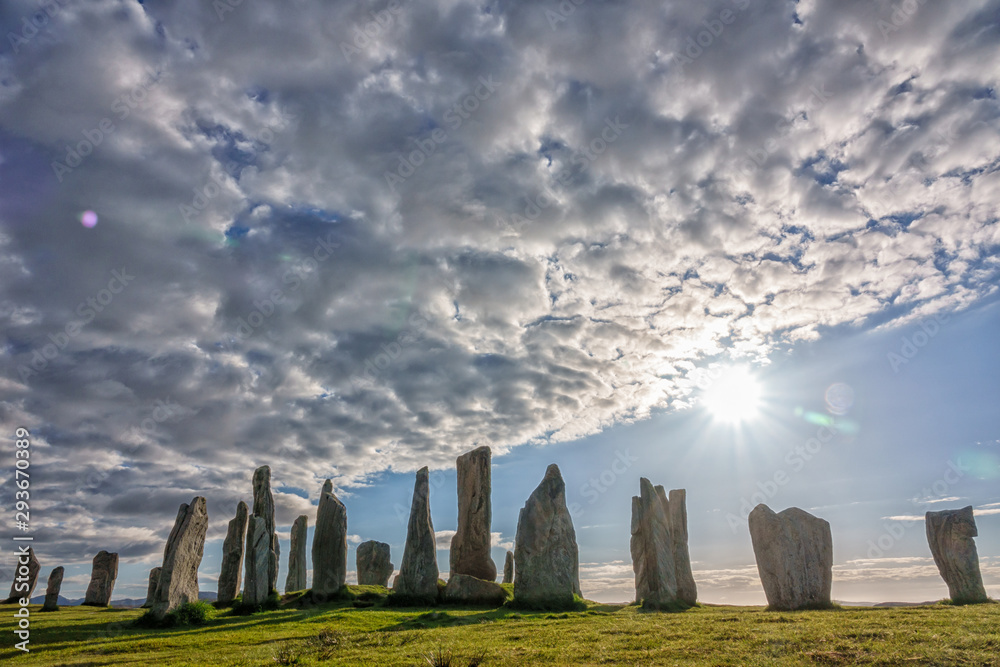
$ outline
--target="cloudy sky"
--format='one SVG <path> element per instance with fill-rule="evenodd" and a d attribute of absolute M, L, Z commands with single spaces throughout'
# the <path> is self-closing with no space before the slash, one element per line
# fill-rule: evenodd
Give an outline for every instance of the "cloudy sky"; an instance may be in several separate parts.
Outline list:
<path fill-rule="evenodd" d="M 974 505 L 987 590 L 1000 597 L 1000 372 L 998 274 L 1000 179 L 1000 2 L 776 1 L 653 2 L 454 0 L 352 2 L 235 0 L 5 0 L 0 9 L 0 419 L 11 447 L 17 425 L 32 431 L 31 519 L 44 579 L 53 565 L 67 565 L 66 597 L 82 595 L 97 550 L 119 551 L 123 562 L 115 597 L 141 597 L 180 503 L 206 495 L 211 521 L 200 586 L 214 591 L 224 529 L 258 465 L 271 466 L 283 539 L 296 515 L 314 513 L 321 482 L 330 477 L 348 509 L 352 535 L 389 542 L 399 564 L 414 469 L 431 466 L 433 518 L 444 548 L 456 522 L 454 458 L 477 444 L 493 446 L 495 559 L 513 542 L 518 510 L 552 461 L 562 468 L 581 548 L 583 594 L 595 600 L 630 600 L 629 510 L 641 476 L 688 493 L 692 556 L 703 601 L 763 603 L 744 517 L 753 503 L 802 507 L 832 522 L 835 544 L 834 597 L 845 600 L 945 598 L 924 538 L 923 511 Z M 13 504 L 12 453 L 2 468 L 4 507 Z"/>

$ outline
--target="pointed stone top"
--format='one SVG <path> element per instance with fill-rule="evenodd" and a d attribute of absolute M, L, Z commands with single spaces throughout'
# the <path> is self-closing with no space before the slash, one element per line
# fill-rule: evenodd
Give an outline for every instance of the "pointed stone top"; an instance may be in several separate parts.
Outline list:
<path fill-rule="evenodd" d="M 471 450 L 459 456 L 459 458 L 468 457 L 473 455 L 485 453 L 491 455 L 492 451 L 488 445 L 482 445 Z"/>
<path fill-rule="evenodd" d="M 561 473 L 558 465 L 553 463 L 548 466 L 543 481 L 555 478 L 562 481 Z"/>
<path fill-rule="evenodd" d="M 640 477 L 640 492 L 642 497 L 652 497 L 656 495 L 656 489 L 648 479 L 644 477 Z"/>
<path fill-rule="evenodd" d="M 205 497 L 200 496 L 196 496 L 188 506 L 192 508 L 197 512 L 207 512 L 207 502 Z"/>
<path fill-rule="evenodd" d="M 271 472 L 269 465 L 265 465 L 257 468 L 254 473 L 254 479 L 257 481 L 258 477 L 263 478 L 269 481 Z"/>
<path fill-rule="evenodd" d="M 333 487 L 332 482 L 329 478 L 324 483 L 321 492 L 321 496 L 332 492 Z"/>
<path fill-rule="evenodd" d="M 236 511 L 237 515 L 247 515 L 249 512 L 249 508 L 248 504 L 244 501 L 240 500 L 237 505 Z"/>
<path fill-rule="evenodd" d="M 417 476 L 425 475 L 425 476 L 429 475 L 429 469 L 426 465 L 417 471 Z"/>

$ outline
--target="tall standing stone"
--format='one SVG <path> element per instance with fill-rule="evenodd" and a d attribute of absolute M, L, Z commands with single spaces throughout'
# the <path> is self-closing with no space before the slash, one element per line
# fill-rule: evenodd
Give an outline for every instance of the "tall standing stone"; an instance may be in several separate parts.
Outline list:
<path fill-rule="evenodd" d="M 307 566 L 306 559 L 307 527 L 308 516 L 300 515 L 294 522 L 291 530 L 289 556 L 288 572 L 286 577 L 285 588 L 286 593 L 305 590 L 307 586 L 306 575 Z"/>
<path fill-rule="evenodd" d="M 149 608 L 153 606 L 156 590 L 159 582 L 159 578 L 162 568 L 158 566 L 151 569 L 148 577 L 147 596 L 142 608 Z"/>
<path fill-rule="evenodd" d="M 249 509 L 246 503 L 241 500 L 237 506 L 235 518 L 229 521 L 227 534 L 223 544 L 222 562 L 218 584 L 217 597 L 217 604 L 222 606 L 231 604 L 239 593 L 242 580 L 242 571 L 247 527 L 249 516 Z"/>
<path fill-rule="evenodd" d="M 487 446 L 482 446 L 457 457 L 458 515 L 458 528 L 452 539 L 450 551 L 450 575 L 464 574 L 488 581 L 495 581 L 497 573 L 496 566 L 491 556 L 491 449 Z"/>
<path fill-rule="evenodd" d="M 513 552 L 508 550 L 506 553 L 504 566 L 502 583 L 507 584 L 513 583 L 514 575 L 514 556 Z"/>
<path fill-rule="evenodd" d="M 269 591 L 276 591 L 278 574 L 280 549 L 276 532 L 275 519 L 275 510 L 273 496 L 270 485 L 270 478 L 271 472 L 269 466 L 261 466 L 255 472 L 253 478 L 253 514 L 264 519 L 269 536 L 270 544 L 268 585 Z"/>
<path fill-rule="evenodd" d="M 654 488 L 650 481 L 643 477 L 640 481 L 640 495 L 632 498 L 631 536 L 630 547 L 635 577 L 636 599 L 645 606 L 654 608 L 673 605 L 677 600 L 677 583 L 669 521 L 667 501 L 662 487 Z"/>
<path fill-rule="evenodd" d="M 48 579 L 45 598 L 41 611 L 56 611 L 59 609 L 58 600 L 64 573 L 64 567 L 60 566 L 53 569 Z"/>
<path fill-rule="evenodd" d="M 164 556 L 151 611 L 154 617 L 162 618 L 171 611 L 186 603 L 197 602 L 199 598 L 198 571 L 204 552 L 204 545 L 208 524 L 207 504 L 205 497 L 197 496 L 188 504 L 181 504 L 173 527 L 164 550 Z"/>
<path fill-rule="evenodd" d="M 102 550 L 93 559 L 91 580 L 86 592 L 83 605 L 105 607 L 109 606 L 118 571 L 118 554 Z"/>
<path fill-rule="evenodd" d="M 326 480 L 322 489 L 317 512 L 316 525 L 312 547 L 313 579 L 311 594 L 317 598 L 328 598 L 337 594 L 346 583 L 347 561 L 347 513 L 346 508 L 333 492 L 331 480 Z"/>
<path fill-rule="evenodd" d="M 928 542 L 935 562 L 942 577 L 947 584 L 951 601 L 958 603 L 975 603 L 988 601 L 981 574 L 977 550 L 974 539 L 978 534 L 972 506 L 968 506 L 961 509 L 927 512 L 925 516 L 925 525 Z"/>
<path fill-rule="evenodd" d="M 5 604 L 18 602 L 20 598 L 30 598 L 37 584 L 38 575 L 40 570 L 40 564 L 35 555 L 32 546 L 27 546 L 27 558 L 22 558 L 23 554 L 18 554 L 15 563 L 15 573 L 8 599 L 4 601 Z"/>
<path fill-rule="evenodd" d="M 356 554 L 356 566 L 359 585 L 369 585 L 388 586 L 388 581 L 394 570 L 394 566 L 390 559 L 390 544 L 376 541 L 365 541 L 358 546 Z"/>
<path fill-rule="evenodd" d="M 778 611 L 831 606 L 833 552 L 831 528 L 828 522 L 798 508 L 789 508 L 777 514 L 764 504 L 759 504 L 751 512 L 748 518 L 751 537 L 759 574 L 770 608 Z"/>
<path fill-rule="evenodd" d="M 437 565 L 435 536 L 431 516 L 429 500 L 429 471 L 426 466 L 417 471 L 411 506 L 406 540 L 398 577 L 393 589 L 396 593 L 407 596 L 430 599 L 436 598 L 439 570 Z"/>
<path fill-rule="evenodd" d="M 565 485 L 557 465 L 550 464 L 542 481 L 529 497 L 524 507 L 520 510 L 515 539 L 515 562 L 514 601 L 538 607 L 564 607 L 572 605 L 575 594 L 580 596 L 578 548 L 571 517 L 565 502 Z"/>
<path fill-rule="evenodd" d="M 266 519 L 253 515 L 249 519 L 246 539 L 244 584 L 242 601 L 244 605 L 260 606 L 267 600 L 270 590 L 268 586 L 270 567 L 271 542 Z"/>
<path fill-rule="evenodd" d="M 662 502 L 666 502 L 668 522 L 670 532 L 677 587 L 677 599 L 686 605 L 693 606 L 697 601 L 697 589 L 692 570 L 688 542 L 688 530 L 686 506 L 686 491 L 682 489 L 670 490 L 668 499 L 662 486 L 657 485 L 656 490 Z"/>

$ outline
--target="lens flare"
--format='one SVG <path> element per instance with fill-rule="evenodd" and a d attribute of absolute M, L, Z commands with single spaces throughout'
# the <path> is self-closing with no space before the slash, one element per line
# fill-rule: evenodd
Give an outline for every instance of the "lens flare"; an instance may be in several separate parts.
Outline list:
<path fill-rule="evenodd" d="M 834 415 L 840 416 L 847 415 L 854 403 L 854 391 L 850 386 L 844 383 L 836 383 L 827 388 L 825 395 L 826 405 L 829 412 Z"/>
<path fill-rule="evenodd" d="M 80 221 L 83 226 L 87 228 L 94 228 L 98 222 L 98 218 L 97 214 L 93 211 L 87 210 L 80 215 Z"/>

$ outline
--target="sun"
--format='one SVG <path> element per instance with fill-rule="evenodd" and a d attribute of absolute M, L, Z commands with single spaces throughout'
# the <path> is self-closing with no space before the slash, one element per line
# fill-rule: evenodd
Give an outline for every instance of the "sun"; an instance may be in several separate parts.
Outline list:
<path fill-rule="evenodd" d="M 712 416 L 715 420 L 735 424 L 752 419 L 759 413 L 761 393 L 760 384 L 748 369 L 741 367 L 732 367 L 724 370 L 704 391 L 701 398 L 701 404 Z"/>

